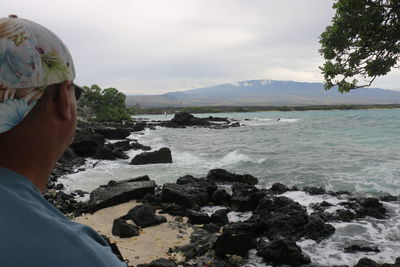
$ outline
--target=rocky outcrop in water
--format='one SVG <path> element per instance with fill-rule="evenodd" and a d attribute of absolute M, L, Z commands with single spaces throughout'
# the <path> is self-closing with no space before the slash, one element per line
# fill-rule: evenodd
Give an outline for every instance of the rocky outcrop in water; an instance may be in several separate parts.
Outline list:
<path fill-rule="evenodd" d="M 164 147 L 156 151 L 150 152 L 145 152 L 135 156 L 132 160 L 130 164 L 135 165 L 153 164 L 162 163 L 172 163 L 172 159 L 171 150 L 168 148 Z"/>

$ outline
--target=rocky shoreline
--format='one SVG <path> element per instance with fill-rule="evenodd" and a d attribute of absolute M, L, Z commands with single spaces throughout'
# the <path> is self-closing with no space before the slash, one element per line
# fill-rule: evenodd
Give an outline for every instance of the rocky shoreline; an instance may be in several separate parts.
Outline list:
<path fill-rule="evenodd" d="M 399 197 L 387 196 L 379 198 L 354 197 L 350 192 L 335 192 L 316 187 L 290 188 L 280 183 L 275 183 L 269 188 L 257 187 L 258 179 L 249 174 L 235 174 L 222 169 L 211 169 L 206 177 L 198 178 L 188 175 L 178 178 L 175 183 L 167 183 L 160 187 L 147 176 L 123 181 L 111 181 L 92 191 L 88 202 L 77 202 L 74 197 L 90 193 L 78 191 L 67 194 L 63 191 L 63 185 L 56 181 L 60 176 L 78 171 L 87 157 L 98 159 L 108 159 L 127 158 L 125 152 L 131 149 L 143 149 L 140 159 L 132 160 L 133 164 L 167 163 L 174 161 L 166 147 L 163 151 L 148 152 L 151 148 L 140 144 L 135 140 L 125 139 L 133 132 L 139 132 L 147 128 L 154 129 L 155 126 L 179 128 L 189 126 L 219 129 L 230 127 L 240 127 L 239 122 L 233 122 L 225 118 L 197 118 L 187 113 L 178 114 L 169 122 L 139 122 L 123 124 L 80 123 L 75 139 L 54 170 L 50 178 L 48 188 L 44 195 L 52 204 L 70 217 L 76 217 L 86 213 L 93 213 L 99 210 L 137 199 L 142 204 L 131 209 L 124 215 L 113 220 L 112 235 L 124 238 L 128 238 L 140 235 L 140 230 L 151 226 L 165 223 L 167 219 L 161 214 L 168 214 L 179 220 L 183 217 L 187 218 L 187 226 L 193 228 L 189 245 L 169 248 L 169 257 L 156 260 L 148 264 L 137 265 L 140 266 L 238 266 L 242 265 L 252 250 L 267 264 L 275 266 L 287 265 L 291 266 L 312 265 L 311 260 L 295 242 L 304 239 L 311 239 L 318 243 L 330 237 L 336 231 L 333 222 L 347 222 L 367 217 L 379 219 L 390 219 L 390 215 L 382 203 L 399 201 Z M 315 196 L 329 196 L 338 199 L 337 204 L 324 201 L 307 208 L 284 195 L 291 192 L 303 192 Z M 343 253 L 351 253 L 362 252 L 375 253 L 379 252 L 380 247 L 352 244 L 344 249 Z M 400 266 L 400 257 L 393 263 L 379 264 L 367 258 L 363 258 L 354 266 Z M 228 216 L 233 212 L 249 214 L 244 220 L 231 221 Z M 116 244 L 112 244 L 115 252 L 121 257 Z M 105 140 L 121 140 L 110 143 Z M 207 213 L 207 207 L 213 211 Z"/>

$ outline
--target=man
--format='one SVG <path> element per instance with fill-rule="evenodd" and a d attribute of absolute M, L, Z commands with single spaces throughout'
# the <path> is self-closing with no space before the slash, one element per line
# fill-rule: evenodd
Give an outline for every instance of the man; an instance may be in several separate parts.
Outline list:
<path fill-rule="evenodd" d="M 45 200 L 41 194 L 45 189 L 49 175 L 54 165 L 73 138 L 76 127 L 76 107 L 75 90 L 80 90 L 71 83 L 76 76 L 71 56 L 63 43 L 49 30 L 33 22 L 12 15 L 0 19 L 0 214 L 0 266 L 10 267 L 37 266 L 43 267 L 48 266 L 127 266 L 113 254 L 105 241 L 91 228 L 72 222 Z"/>

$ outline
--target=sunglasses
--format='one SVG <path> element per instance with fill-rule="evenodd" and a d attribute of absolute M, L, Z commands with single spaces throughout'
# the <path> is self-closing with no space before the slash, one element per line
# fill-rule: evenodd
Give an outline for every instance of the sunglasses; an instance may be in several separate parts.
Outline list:
<path fill-rule="evenodd" d="M 75 93 L 75 97 L 77 101 L 80 97 L 84 89 L 81 87 L 75 84 L 73 84 Z"/>

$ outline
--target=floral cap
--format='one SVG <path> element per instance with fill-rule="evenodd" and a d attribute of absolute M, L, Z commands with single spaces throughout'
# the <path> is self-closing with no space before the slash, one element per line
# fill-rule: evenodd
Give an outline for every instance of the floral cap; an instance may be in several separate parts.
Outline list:
<path fill-rule="evenodd" d="M 68 50 L 61 40 L 53 33 L 44 27 L 34 22 L 25 19 L 19 18 L 15 15 L 11 15 L 7 18 L 0 18 L 0 133 L 6 131 L 19 123 L 32 108 L 40 97 L 47 86 L 68 80 L 72 81 L 75 77 L 75 71 L 72 58 Z"/>

